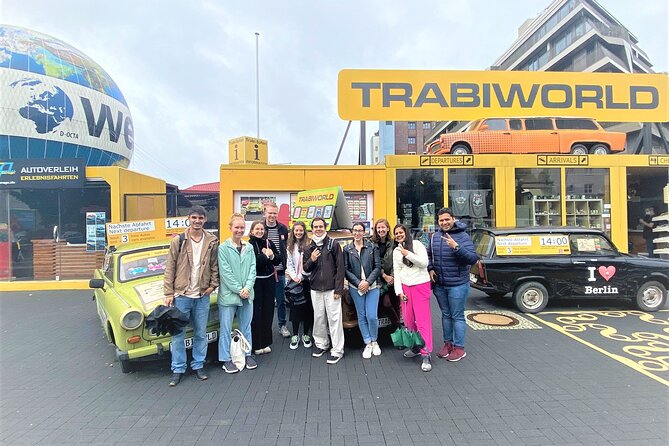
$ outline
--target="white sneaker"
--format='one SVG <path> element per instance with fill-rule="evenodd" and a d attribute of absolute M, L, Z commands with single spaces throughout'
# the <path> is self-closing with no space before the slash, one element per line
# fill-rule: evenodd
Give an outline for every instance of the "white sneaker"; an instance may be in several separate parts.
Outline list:
<path fill-rule="evenodd" d="M 427 372 L 431 371 L 432 368 L 430 356 L 428 354 L 427 356 L 423 356 L 421 367 L 421 369 L 422 371 Z"/>
<path fill-rule="evenodd" d="M 263 354 L 267 354 L 271 353 L 272 349 L 268 346 L 263 349 Z"/>
<path fill-rule="evenodd" d="M 372 344 L 367 344 L 364 349 L 362 355 L 363 359 L 370 359 L 372 355 Z"/>
<path fill-rule="evenodd" d="M 285 338 L 287 338 L 291 337 L 291 335 L 289 331 L 285 325 L 284 325 L 279 328 L 279 334 Z"/>
<path fill-rule="evenodd" d="M 380 347 L 377 342 L 373 342 L 372 345 L 372 354 L 375 356 L 380 356 L 382 352 L 381 351 Z"/>
<path fill-rule="evenodd" d="M 265 350 L 263 349 L 258 349 L 254 351 L 255 355 L 261 355 L 265 353 Z"/>

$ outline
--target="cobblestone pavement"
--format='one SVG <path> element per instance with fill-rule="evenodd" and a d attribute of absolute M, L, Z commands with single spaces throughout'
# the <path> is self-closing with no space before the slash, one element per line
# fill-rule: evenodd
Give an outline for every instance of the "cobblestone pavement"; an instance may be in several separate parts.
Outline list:
<path fill-rule="evenodd" d="M 551 306 L 537 318 L 523 315 L 520 329 L 467 330 L 467 357 L 454 364 L 434 357 L 432 373 L 421 372 L 419 361 L 404 359 L 400 352 L 387 345 L 380 357 L 362 361 L 360 349 L 347 349 L 345 358 L 337 365 L 327 365 L 324 358 L 311 358 L 307 349 L 289 350 L 288 340 L 275 336 L 272 354 L 258 357 L 259 368 L 226 376 L 217 364 L 208 364 L 209 381 L 199 382 L 189 373 L 177 388 L 168 388 L 169 362 L 164 360 L 144 364 L 135 372 L 123 375 L 102 332 L 90 292 L 61 292 L 3 293 L 0 299 L 0 444 L 96 444 L 355 445 L 453 444 L 458 445 L 629 445 L 669 443 L 669 380 L 667 361 L 669 354 L 669 311 L 654 313 L 657 323 L 648 323 L 636 313 L 606 318 L 607 331 L 596 324 L 574 334 L 564 327 L 585 321 L 563 318 L 574 307 Z M 516 315 L 507 301 L 491 301 L 474 291 L 467 310 L 484 312 L 493 309 Z M 432 305 L 436 349 L 442 333 L 437 304 Z M 604 336 L 612 330 L 639 343 L 621 345 L 616 337 Z M 633 310 L 628 304 L 612 303 L 606 309 L 622 313 Z M 601 302 L 578 310 L 581 318 L 602 308 Z M 650 354 L 649 364 L 637 355 Z M 654 368 L 650 374 L 640 372 L 643 367 Z M 634 358 L 626 363 L 613 356 Z"/>

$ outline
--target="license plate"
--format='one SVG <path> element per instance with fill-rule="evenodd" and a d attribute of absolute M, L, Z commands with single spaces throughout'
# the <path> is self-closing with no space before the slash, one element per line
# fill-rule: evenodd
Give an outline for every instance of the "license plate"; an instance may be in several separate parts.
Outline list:
<path fill-rule="evenodd" d="M 207 343 L 211 343 L 217 340 L 218 335 L 218 331 L 213 331 L 211 332 L 207 332 Z M 193 346 L 193 337 L 189 337 L 184 339 L 185 347 L 187 349 L 191 349 Z M 171 347 L 171 342 L 170 345 Z"/>
<path fill-rule="evenodd" d="M 477 275 L 476 277 L 473 273 L 470 273 L 470 282 L 475 283 L 478 281 Z"/>
<path fill-rule="evenodd" d="M 387 317 L 380 317 L 382 318 L 378 318 L 378 326 L 381 328 L 383 328 L 390 325 L 391 323 L 390 319 Z"/>

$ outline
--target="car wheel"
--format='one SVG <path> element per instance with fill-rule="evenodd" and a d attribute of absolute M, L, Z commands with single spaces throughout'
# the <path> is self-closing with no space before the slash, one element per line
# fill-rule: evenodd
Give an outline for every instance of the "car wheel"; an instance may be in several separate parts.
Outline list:
<path fill-rule="evenodd" d="M 548 292 L 544 285 L 538 282 L 526 282 L 516 288 L 513 295 L 516 307 L 521 311 L 525 313 L 537 313 L 543 310 L 547 305 L 549 297 Z"/>
<path fill-rule="evenodd" d="M 582 144 L 574 144 L 571 149 L 571 154 L 578 155 L 585 155 L 589 152 L 588 151 L 586 146 Z"/>
<path fill-rule="evenodd" d="M 667 290 L 665 286 L 659 282 L 655 281 L 650 281 L 643 284 L 637 292 L 636 301 L 637 306 L 641 311 L 653 312 L 657 311 L 665 305 L 667 297 Z"/>
<path fill-rule="evenodd" d="M 451 153 L 454 155 L 466 155 L 471 153 L 471 149 L 467 146 L 463 144 L 457 144 L 452 148 Z"/>
<path fill-rule="evenodd" d="M 603 144 L 596 144 L 591 147 L 590 152 L 591 154 L 600 155 L 604 155 L 609 153 L 609 150 L 607 146 Z"/>

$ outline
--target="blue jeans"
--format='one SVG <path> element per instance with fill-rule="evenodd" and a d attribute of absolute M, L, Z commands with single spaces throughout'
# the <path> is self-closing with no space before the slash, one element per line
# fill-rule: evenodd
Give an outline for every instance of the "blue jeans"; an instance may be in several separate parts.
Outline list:
<path fill-rule="evenodd" d="M 466 328 L 466 323 L 464 315 L 466 300 L 469 294 L 470 288 L 469 282 L 461 285 L 448 287 L 447 286 L 437 285 L 433 290 L 438 302 L 442 315 L 443 338 L 445 343 L 450 342 L 459 347 L 464 347 Z"/>
<path fill-rule="evenodd" d="M 350 294 L 354 302 L 356 308 L 358 319 L 358 324 L 364 343 L 376 342 L 378 335 L 379 322 L 378 317 L 379 288 L 370 289 L 365 295 L 360 295 L 356 287 L 349 286 Z"/>
<path fill-rule="evenodd" d="M 285 271 L 277 271 L 278 277 L 278 282 L 276 282 L 275 291 L 275 298 L 277 309 L 277 315 L 278 323 L 279 327 L 284 326 L 287 324 L 286 317 L 285 294 Z"/>
<path fill-rule="evenodd" d="M 198 298 L 192 298 L 184 296 L 176 296 L 174 300 L 174 306 L 190 317 L 190 321 L 193 327 L 193 342 L 191 368 L 193 370 L 202 369 L 207 351 L 207 345 L 206 330 L 210 305 L 210 295 L 205 295 Z M 171 347 L 171 369 L 173 373 L 185 373 L 187 356 L 184 342 L 186 329 L 179 334 L 173 336 Z"/>
<path fill-rule="evenodd" d="M 230 347 L 231 341 L 231 333 L 235 314 L 237 318 L 239 329 L 252 346 L 252 340 L 251 323 L 253 316 L 253 304 L 248 299 L 244 299 L 241 306 L 218 306 L 220 321 L 220 331 L 218 345 L 218 356 L 220 362 L 224 362 L 231 361 Z M 251 356 L 251 351 L 249 351 L 247 356 Z"/>

